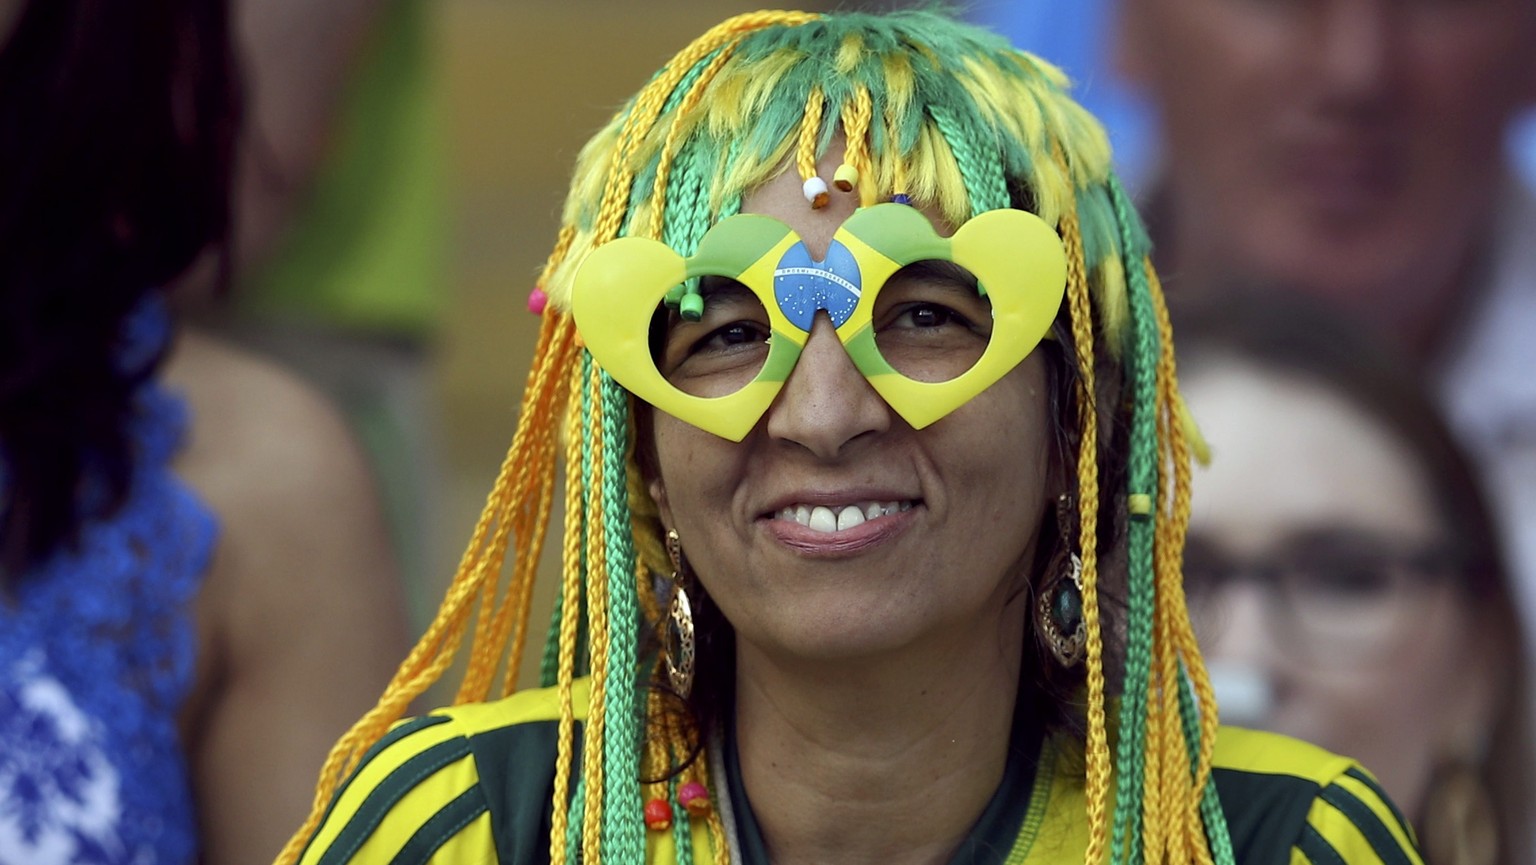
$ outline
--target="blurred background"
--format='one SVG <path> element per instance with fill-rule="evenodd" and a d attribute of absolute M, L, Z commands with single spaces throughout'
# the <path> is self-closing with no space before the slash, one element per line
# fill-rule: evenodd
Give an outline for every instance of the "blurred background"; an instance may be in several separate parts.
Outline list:
<path fill-rule="evenodd" d="M 552 244 L 567 175 L 580 146 L 665 59 L 696 35 L 728 16 L 760 7 L 754 2 L 567 0 L 335 0 L 325 3 L 248 0 L 240 18 L 252 76 L 255 134 L 247 157 L 242 259 L 233 302 L 214 316 L 217 328 L 286 362 L 330 393 L 352 420 L 378 467 L 417 625 L 425 625 L 458 561 L 509 442 L 539 320 L 527 311 L 527 295 Z M 1116 75 L 1112 58 L 1113 0 L 1025 3 L 980 0 L 971 15 L 1062 66 L 1075 81 L 1077 96 L 1107 124 L 1122 172 L 1133 186 L 1148 180 L 1158 162 L 1155 128 L 1145 102 Z M 1525 123 L 1510 138 L 1515 161 L 1536 175 L 1533 124 Z"/>

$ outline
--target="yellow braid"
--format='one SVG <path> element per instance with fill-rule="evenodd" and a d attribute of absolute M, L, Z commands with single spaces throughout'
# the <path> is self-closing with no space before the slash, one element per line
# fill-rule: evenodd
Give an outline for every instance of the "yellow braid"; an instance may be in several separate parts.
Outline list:
<path fill-rule="evenodd" d="M 808 96 L 804 116 L 801 123 L 796 148 L 796 163 L 801 178 L 807 180 L 817 175 L 817 146 L 824 103 L 824 94 L 820 87 L 812 87 Z"/>
<path fill-rule="evenodd" d="M 658 779 L 642 784 L 642 800 L 648 802 L 654 799 L 668 800 L 668 784 L 665 777 L 673 764 L 674 739 L 671 734 L 666 707 L 661 690 L 653 689 L 647 695 L 645 715 L 651 725 L 667 724 L 666 735 L 651 735 L 646 737 L 643 747 L 642 774 L 647 777 Z"/>
<path fill-rule="evenodd" d="M 553 475 L 553 462 L 529 463 L 538 457 L 539 431 L 564 403 L 555 374 L 566 363 L 575 327 L 567 317 L 557 313 L 546 316 L 539 335 L 538 362 L 530 369 L 516 434 L 439 612 L 399 668 L 376 705 L 336 741 L 320 772 L 310 813 L 278 855 L 277 865 L 290 865 L 295 862 L 342 781 L 353 772 L 366 749 L 403 715 L 409 704 L 442 676 L 460 649 L 474 600 L 487 597 L 486 582 L 495 580 L 499 573 L 482 566 L 488 557 L 499 558 L 486 544 L 493 525 L 506 522 L 519 503 L 535 501 L 547 512 L 547 501 L 540 501 L 524 487 L 530 476 L 517 476 L 510 467 L 527 463 L 543 468 L 531 478 L 542 484 Z M 536 559 L 539 539 L 518 535 Z M 491 544 L 506 543 L 502 532 L 500 541 L 492 539 Z"/>
<path fill-rule="evenodd" d="M 533 591 L 537 576 L 537 567 L 543 542 L 546 537 L 555 487 L 555 478 L 553 474 L 542 475 L 538 493 L 538 507 L 533 513 L 531 537 L 538 546 L 531 549 L 529 555 L 519 555 L 514 563 L 511 585 L 519 590 L 513 619 L 515 626 L 511 639 L 511 654 L 505 666 L 501 695 L 506 696 L 516 690 L 517 679 L 526 645 Z M 554 462 L 554 442 L 551 438 L 540 451 L 547 463 Z"/>
<path fill-rule="evenodd" d="M 1153 653 L 1149 672 L 1151 678 L 1147 706 L 1147 748 L 1145 754 L 1145 771 L 1143 835 L 1146 865 L 1161 865 L 1166 860 L 1182 865 L 1187 862 L 1185 824 L 1181 814 L 1187 800 L 1179 791 L 1181 782 L 1188 782 L 1189 772 L 1179 715 L 1177 660 L 1167 590 L 1169 545 L 1165 536 L 1166 520 L 1157 518 L 1153 550 L 1155 590 Z M 1166 414 L 1159 410 L 1156 420 L 1158 465 L 1154 515 L 1160 516 L 1166 499 L 1167 481 L 1165 468 Z M 1163 805 L 1178 818 L 1166 820 Z"/>
<path fill-rule="evenodd" d="M 769 11 L 744 14 L 727 20 L 708 31 L 676 55 L 666 68 L 639 92 L 621 130 L 611 161 L 602 201 L 596 219 L 593 243 L 598 244 L 616 236 L 628 204 L 629 190 L 633 180 L 633 150 L 656 123 L 670 94 L 698 61 L 742 34 L 773 25 L 793 25 L 813 20 L 818 16 L 807 13 Z"/>
<path fill-rule="evenodd" d="M 651 581 L 652 574 L 670 574 L 670 558 L 658 532 L 654 529 L 660 514 L 648 493 L 645 481 L 632 457 L 626 465 L 626 477 L 632 520 L 632 534 L 636 550 L 636 579 L 640 589 L 639 596 L 642 615 L 658 634 L 668 612 L 662 608 Z"/>
<path fill-rule="evenodd" d="M 564 497 L 565 529 L 563 534 L 561 611 L 557 650 L 557 689 L 559 709 L 556 766 L 552 804 L 552 827 L 550 841 L 550 857 L 552 865 L 566 865 L 566 840 L 569 829 L 570 787 L 574 757 L 574 704 L 573 695 L 579 627 L 582 580 L 580 536 L 580 484 L 567 480 Z M 581 478 L 582 472 L 580 400 L 572 397 L 568 403 L 564 427 L 565 451 L 565 474 L 568 479 Z M 572 369 L 569 387 L 574 391 L 581 386 L 578 371 Z"/>
<path fill-rule="evenodd" d="M 1169 501 L 1169 469 L 1173 470 L 1175 488 L 1180 470 L 1172 439 L 1178 424 L 1167 399 L 1170 372 L 1160 358 L 1157 371 L 1159 456 L 1158 505 L 1164 512 L 1158 520 L 1154 551 L 1157 585 L 1156 625 L 1157 635 L 1156 651 L 1160 738 L 1160 760 L 1164 784 L 1150 792 L 1169 807 L 1171 819 L 1156 828 L 1159 835 L 1147 863 L 1160 862 L 1165 845 L 1169 861 L 1181 865 L 1192 860 L 1209 865 L 1211 856 L 1199 817 L 1198 800 L 1190 800 L 1193 787 L 1188 743 L 1184 735 L 1179 700 L 1180 679 L 1180 631 L 1189 626 L 1181 599 L 1181 539 L 1176 518 L 1178 503 Z M 1165 331 L 1160 334 L 1163 358 L 1169 356 L 1171 334 Z"/>
<path fill-rule="evenodd" d="M 523 656 L 534 585 L 551 514 L 556 481 L 554 472 L 538 470 L 537 466 L 551 466 L 555 464 L 557 443 L 553 422 L 532 427 L 529 457 L 520 459 L 515 489 L 536 489 L 536 497 L 531 508 L 525 502 L 514 509 L 516 547 L 520 554 L 515 558 L 508 591 L 512 604 L 488 649 L 491 654 L 485 662 L 489 665 L 498 662 L 503 653 L 496 650 L 507 643 L 508 624 L 512 626 L 511 655 L 506 661 L 500 697 L 514 692 Z M 535 406 L 535 411 L 548 411 L 551 418 L 559 416 L 554 405 Z M 561 365 L 556 358 L 548 361 L 551 372 Z"/>
<path fill-rule="evenodd" d="M 732 56 L 736 43 L 741 38 L 738 34 L 731 42 L 719 48 L 719 52 L 702 72 L 694 85 L 676 109 L 664 143 L 652 192 L 651 222 L 648 237 L 661 238 L 666 199 L 664 193 L 671 174 L 671 169 L 676 151 L 686 136 L 682 134 L 692 117 L 692 110 L 698 103 L 718 71 Z"/>
<path fill-rule="evenodd" d="M 1148 264 L 1149 282 L 1163 346 L 1159 364 L 1160 401 L 1168 411 L 1168 461 L 1172 464 L 1174 479 L 1171 512 L 1164 526 L 1170 573 L 1181 576 L 1183 545 L 1189 522 L 1191 495 L 1191 446 L 1187 437 L 1183 401 L 1178 389 L 1171 323 L 1159 280 Z M 1182 579 L 1170 578 L 1167 597 L 1174 616 L 1177 649 L 1184 662 L 1197 699 L 1200 721 L 1200 744 L 1190 797 L 1193 823 L 1199 824 L 1198 810 L 1200 799 L 1210 776 L 1218 722 L 1215 696 L 1187 611 Z"/>
<path fill-rule="evenodd" d="M 1097 865 L 1103 857 L 1108 838 L 1107 812 L 1110 787 L 1110 768 L 1105 715 L 1105 681 L 1103 659 L 1103 637 L 1099 613 L 1096 533 L 1099 508 L 1097 451 L 1098 424 L 1095 388 L 1094 342 L 1088 281 L 1083 262 L 1082 240 L 1075 210 L 1067 210 L 1061 217 L 1059 228 L 1066 248 L 1068 265 L 1067 296 L 1079 370 L 1077 393 L 1080 409 L 1081 435 L 1078 458 L 1079 547 L 1082 561 L 1083 613 L 1087 636 L 1088 738 L 1086 752 L 1086 797 L 1090 831 L 1086 859 L 1087 865 Z M 1066 175 L 1065 161 L 1058 149 L 1056 157 Z"/>
<path fill-rule="evenodd" d="M 859 87 L 852 102 L 845 104 L 842 114 L 842 122 L 846 142 L 845 162 L 858 172 L 857 188 L 860 196 L 860 206 L 871 206 L 874 202 L 877 188 L 871 167 L 869 133 L 872 117 L 872 100 L 867 88 Z"/>
<path fill-rule="evenodd" d="M 603 500 L 602 466 L 606 441 L 602 434 L 600 370 L 593 364 L 588 383 L 590 407 L 587 433 L 590 443 L 590 465 L 584 479 L 589 488 L 587 500 L 587 568 L 586 591 L 588 609 L 591 695 L 583 745 L 582 776 L 586 786 L 583 820 L 582 861 L 591 865 L 600 865 L 600 845 L 603 799 L 604 729 L 606 725 L 606 682 L 609 663 L 608 578 Z"/>
<path fill-rule="evenodd" d="M 537 284 L 541 286 L 547 284 L 549 279 L 559 265 L 563 262 L 578 234 L 578 230 L 574 224 L 565 224 L 559 229 L 555 244 L 542 270 Z"/>

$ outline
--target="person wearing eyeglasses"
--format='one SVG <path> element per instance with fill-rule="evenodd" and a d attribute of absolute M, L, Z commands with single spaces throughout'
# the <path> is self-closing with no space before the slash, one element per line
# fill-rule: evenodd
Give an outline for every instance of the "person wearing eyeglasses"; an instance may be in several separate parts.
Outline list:
<path fill-rule="evenodd" d="M 1181 315 L 1181 373 L 1187 401 L 1210 446 L 1210 466 L 1196 473 L 1184 578 L 1190 611 L 1209 662 L 1223 720 L 1298 736 L 1359 757 L 1415 824 L 1431 865 L 1486 865 L 1528 862 L 1530 738 L 1523 698 L 1522 634 L 1499 536 L 1475 474 L 1418 379 L 1407 366 L 1338 315 L 1284 294 L 1242 295 Z"/>

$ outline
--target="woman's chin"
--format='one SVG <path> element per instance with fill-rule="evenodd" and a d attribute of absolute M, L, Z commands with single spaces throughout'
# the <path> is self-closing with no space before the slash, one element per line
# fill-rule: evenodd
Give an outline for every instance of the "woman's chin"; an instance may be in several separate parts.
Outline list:
<path fill-rule="evenodd" d="M 975 638 L 982 630 L 978 616 L 967 617 L 965 625 L 953 626 L 954 616 L 939 617 L 932 610 L 892 609 L 888 603 L 878 605 L 852 603 L 807 605 L 801 608 L 781 607 L 779 615 L 759 618 L 747 628 L 737 627 L 738 646 L 784 664 L 850 664 L 866 670 L 872 665 L 895 663 L 910 667 L 915 656 L 953 656 L 973 649 L 979 654 L 987 649 Z"/>

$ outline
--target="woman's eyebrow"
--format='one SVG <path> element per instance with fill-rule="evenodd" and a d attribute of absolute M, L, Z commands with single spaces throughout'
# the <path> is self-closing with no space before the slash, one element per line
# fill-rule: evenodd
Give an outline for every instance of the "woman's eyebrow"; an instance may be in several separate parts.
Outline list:
<path fill-rule="evenodd" d="M 904 278 L 919 279 L 948 283 L 974 288 L 978 281 L 968 270 L 953 262 L 940 259 L 934 259 L 915 262 L 907 265 L 893 275 L 892 279 Z"/>
<path fill-rule="evenodd" d="M 738 280 L 732 277 L 717 275 L 705 275 L 698 278 L 699 294 L 707 298 L 714 295 L 740 292 L 751 293 L 750 289 Z"/>
<path fill-rule="evenodd" d="M 730 277 L 705 275 L 699 278 L 698 293 L 704 301 L 704 315 L 709 318 L 722 314 L 733 315 L 745 312 L 762 312 L 763 303 L 747 286 Z M 668 311 L 666 326 L 669 333 L 679 328 L 685 329 L 701 324 L 683 319 L 674 308 Z"/>

